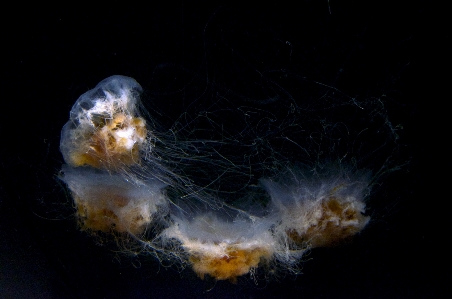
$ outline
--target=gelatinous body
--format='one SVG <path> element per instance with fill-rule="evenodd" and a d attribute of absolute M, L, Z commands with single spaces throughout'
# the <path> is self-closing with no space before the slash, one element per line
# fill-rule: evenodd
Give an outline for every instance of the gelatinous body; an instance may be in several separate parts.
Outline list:
<path fill-rule="evenodd" d="M 262 180 L 263 185 L 272 197 L 272 202 L 275 208 L 275 213 L 279 219 L 279 224 L 276 229 L 277 233 L 286 235 L 299 246 L 320 247 L 332 245 L 350 237 L 361 231 L 371 219 L 364 215 L 365 211 L 364 195 L 365 189 L 369 186 L 366 176 L 359 177 L 360 181 L 354 181 L 349 178 L 338 177 L 338 179 L 324 180 L 317 178 L 314 184 L 312 179 L 303 179 L 303 176 L 295 174 L 296 177 L 283 183 L 278 183 L 268 180 Z"/>
<path fill-rule="evenodd" d="M 176 219 L 175 224 L 164 231 L 164 237 L 177 239 L 183 248 L 189 255 L 189 261 L 192 265 L 195 272 L 202 278 L 207 274 L 219 280 L 223 280 L 228 279 L 233 281 L 239 276 L 246 274 L 253 268 L 257 268 L 259 263 L 271 260 L 275 246 L 275 241 L 269 230 L 269 223 L 258 220 L 254 222 L 237 220 L 233 222 L 222 221 L 211 214 L 198 216 L 192 221 L 185 221 L 180 219 Z"/>
<path fill-rule="evenodd" d="M 87 92 L 80 97 L 74 105 L 70 113 L 70 119 L 62 131 L 60 148 L 66 162 L 73 167 L 88 165 L 96 168 L 113 170 L 140 162 L 140 151 L 145 141 L 147 132 L 144 119 L 138 115 L 138 98 L 141 87 L 136 81 L 130 78 L 119 76 L 113 76 L 102 81 L 94 89 Z"/>
<path fill-rule="evenodd" d="M 152 222 L 154 214 L 159 210 L 167 210 L 167 201 L 162 192 L 164 184 L 154 179 L 146 181 L 132 181 L 120 175 L 86 168 L 71 168 L 66 165 L 63 169 L 63 173 L 62 178 L 66 183 L 70 189 L 76 206 L 78 219 L 82 229 L 86 230 L 108 232 L 129 232 L 133 234 L 139 234 Z"/>

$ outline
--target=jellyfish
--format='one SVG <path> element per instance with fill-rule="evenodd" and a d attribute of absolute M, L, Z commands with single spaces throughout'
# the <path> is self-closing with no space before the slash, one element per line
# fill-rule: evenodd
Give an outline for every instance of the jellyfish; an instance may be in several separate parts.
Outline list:
<path fill-rule="evenodd" d="M 351 238 L 362 231 L 371 220 L 366 214 L 366 199 L 371 189 L 373 177 L 371 171 L 325 163 L 322 167 L 310 168 L 305 164 L 287 163 L 287 159 L 273 172 L 261 172 L 258 178 L 250 177 L 249 182 L 241 182 L 244 166 L 220 153 L 217 144 L 226 147 L 227 141 L 216 142 L 214 146 L 208 147 L 209 140 L 188 140 L 178 136 L 160 137 L 157 128 L 151 126 L 154 122 L 145 119 L 140 97 L 143 88 L 132 78 L 117 75 L 104 79 L 93 89 L 80 96 L 70 112 L 69 120 L 62 129 L 60 148 L 65 161 L 59 177 L 67 186 L 71 193 L 80 230 L 129 239 L 144 252 L 150 252 L 162 262 L 167 260 L 191 267 L 200 279 L 209 276 L 215 279 L 236 282 L 239 277 L 252 273 L 259 269 L 271 269 L 273 265 L 295 272 L 305 253 L 312 248 L 335 245 Z M 222 193 L 208 187 L 232 172 L 243 186 L 240 193 L 231 192 L 233 199 L 222 198 Z M 192 169 L 198 174 L 205 174 L 201 180 L 213 183 L 203 184 L 189 174 Z M 210 177 L 210 170 L 203 167 L 224 171 L 217 177 Z M 233 145 L 249 147 L 246 142 L 235 139 Z"/>

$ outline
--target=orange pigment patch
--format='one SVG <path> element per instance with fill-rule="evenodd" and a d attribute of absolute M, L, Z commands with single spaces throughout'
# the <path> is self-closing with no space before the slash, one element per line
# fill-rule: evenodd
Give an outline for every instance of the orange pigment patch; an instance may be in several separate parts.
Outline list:
<path fill-rule="evenodd" d="M 125 232 L 130 232 L 134 234 L 139 234 L 144 230 L 145 224 L 151 221 L 141 214 L 139 210 L 131 210 L 119 217 L 118 216 L 115 211 L 119 211 L 129 203 L 129 201 L 126 197 L 110 194 L 105 195 L 101 195 L 94 201 L 86 201 L 77 196 L 74 196 L 74 200 L 76 204 L 78 220 L 82 230 L 109 232 L 115 231 L 120 233 Z"/>
<path fill-rule="evenodd" d="M 206 274 L 211 276 L 218 280 L 224 280 L 228 279 L 233 282 L 236 282 L 238 276 L 244 275 L 249 272 L 251 268 L 256 268 L 262 259 L 270 260 L 271 255 L 269 251 L 261 248 L 257 248 L 248 250 L 242 249 L 238 249 L 234 247 L 230 247 L 226 250 L 226 254 L 222 256 L 210 256 L 203 254 L 193 254 L 189 259 L 192 264 L 194 270 L 202 280 Z"/>
<path fill-rule="evenodd" d="M 129 120 L 122 114 L 118 114 L 114 119 L 105 121 L 107 123 L 100 124 L 96 130 L 87 133 L 82 137 L 83 143 L 79 144 L 77 149 L 70 154 L 70 163 L 75 167 L 87 165 L 102 169 L 115 170 L 124 165 L 129 166 L 140 162 L 140 143 L 135 143 L 131 149 L 126 147 L 128 139 L 124 138 L 119 139 L 114 136 L 115 131 L 119 129 L 123 129 L 127 127 L 133 127 L 135 135 L 143 139 L 146 137 L 147 132 L 144 119 L 140 118 L 133 118 Z"/>
<path fill-rule="evenodd" d="M 362 230 L 369 218 L 363 215 L 360 211 L 353 208 L 352 203 L 348 202 L 342 202 L 333 196 L 321 202 L 322 212 L 321 218 L 317 219 L 317 224 L 309 227 L 305 233 L 299 234 L 296 230 L 292 229 L 287 231 L 287 234 L 296 244 L 301 245 L 308 243 L 313 247 L 323 247 L 337 244 L 341 241 L 349 238 Z"/>

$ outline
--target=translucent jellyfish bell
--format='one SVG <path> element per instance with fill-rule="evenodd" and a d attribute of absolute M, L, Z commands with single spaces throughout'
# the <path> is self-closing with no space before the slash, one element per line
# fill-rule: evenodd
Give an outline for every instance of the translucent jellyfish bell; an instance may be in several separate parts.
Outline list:
<path fill-rule="evenodd" d="M 121 233 L 126 232 L 134 234 L 142 233 L 153 220 L 156 213 L 166 212 L 168 208 L 168 202 L 162 190 L 166 186 L 162 182 L 151 178 L 146 181 L 133 181 L 118 174 L 113 174 L 106 172 L 84 167 L 78 168 L 74 168 L 64 165 L 61 178 L 68 186 L 71 191 L 77 211 L 80 226 L 84 230 L 108 232 L 117 232 Z"/>
<path fill-rule="evenodd" d="M 293 177 L 285 177 L 277 182 L 267 179 L 262 179 L 261 183 L 272 198 L 273 214 L 278 224 L 275 229 L 276 234 L 288 236 L 297 246 L 321 247 L 335 244 L 354 235 L 362 230 L 369 223 L 370 217 L 364 215 L 365 211 L 365 192 L 369 185 L 369 174 L 359 174 L 352 176 L 335 175 L 331 174 L 327 177 L 307 178 L 299 173 L 295 173 Z"/>
<path fill-rule="evenodd" d="M 207 274 L 218 280 L 223 280 L 227 279 L 234 281 L 240 276 L 249 273 L 253 268 L 257 268 L 260 263 L 270 261 L 274 252 L 275 245 L 275 241 L 270 231 L 270 227 L 271 223 L 262 219 L 256 219 L 253 221 L 241 219 L 235 219 L 232 221 L 226 221 L 217 217 L 211 213 L 207 213 L 196 216 L 193 220 L 178 218 L 174 218 L 174 225 L 165 230 L 162 235 L 166 238 L 178 240 L 185 251 L 189 256 L 189 260 L 195 272 L 202 278 Z"/>
<path fill-rule="evenodd" d="M 141 86 L 132 78 L 121 76 L 112 76 L 102 81 L 93 89 L 80 96 L 74 105 L 70 113 L 70 119 L 62 129 L 60 148 L 66 163 L 74 167 L 88 165 L 97 168 L 114 170 L 124 166 L 136 164 L 140 161 L 139 153 L 146 140 L 147 133 L 145 120 L 138 113 L 139 94 L 142 90 Z"/>

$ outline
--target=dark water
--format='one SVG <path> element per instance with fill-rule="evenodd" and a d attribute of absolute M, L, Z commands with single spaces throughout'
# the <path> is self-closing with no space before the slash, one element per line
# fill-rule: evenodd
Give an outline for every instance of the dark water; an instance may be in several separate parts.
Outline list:
<path fill-rule="evenodd" d="M 446 295 L 443 284 L 451 275 L 440 270 L 447 261 L 442 255 L 448 235 L 443 233 L 448 185 L 444 183 L 450 161 L 441 157 L 445 147 L 436 135 L 445 140 L 447 124 L 443 115 L 448 94 L 438 97 L 447 80 L 440 78 L 438 68 L 447 70 L 446 41 L 439 9 L 404 0 L 404 5 L 383 2 L 362 4 L 349 1 L 338 4 L 326 1 L 304 1 L 295 6 L 275 4 L 253 6 L 172 4 L 165 5 L 106 7 L 102 10 L 88 7 L 30 9 L 5 20 L 3 46 L 8 52 L 3 58 L 2 80 L 6 89 L 1 127 L 0 240 L 0 298 L 344 298 L 438 298 Z M 384 156 L 394 159 L 389 165 L 401 169 L 385 174 L 369 200 L 369 213 L 373 219 L 365 231 L 349 243 L 336 248 L 312 250 L 306 258 L 301 275 L 295 276 L 277 272 L 271 280 L 259 275 L 257 284 L 247 276 L 232 284 L 227 281 L 201 280 L 188 268 L 182 271 L 146 256 L 124 257 L 77 230 L 70 198 L 57 178 L 63 159 L 59 151 L 59 133 L 76 98 L 103 79 L 115 73 L 135 78 L 146 91 L 150 114 L 167 130 L 185 111 L 189 118 L 204 110 L 212 112 L 216 123 L 225 123 L 227 131 L 237 133 L 243 128 L 252 135 L 242 134 L 246 140 L 271 134 L 295 134 L 288 112 L 292 106 L 306 112 L 320 101 L 327 107 L 323 94 L 331 98 L 331 110 L 321 110 L 325 119 L 352 118 L 337 103 L 337 99 L 357 99 L 362 102 L 384 102 L 384 111 L 379 111 L 397 130 L 398 141 L 390 147 L 380 135 L 365 136 L 356 155 L 362 164 L 371 168 L 382 163 Z M 254 163 L 261 161 L 261 155 L 277 153 L 288 160 L 307 157 L 296 153 L 294 147 L 284 147 L 276 137 L 265 145 L 253 144 Z M 371 149 L 382 140 L 385 147 L 374 156 Z M 359 117 L 355 119 L 357 127 L 368 120 Z M 267 121 L 264 127 L 252 122 L 257 119 Z M 309 128 L 309 122 L 294 121 L 298 124 Z M 255 115 L 246 125 L 247 113 Z M 204 126 L 205 117 L 196 126 Z M 393 142 L 393 134 L 386 141 Z"/>

